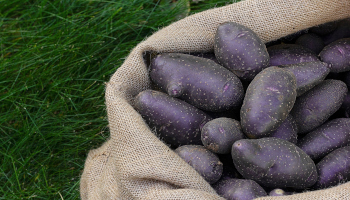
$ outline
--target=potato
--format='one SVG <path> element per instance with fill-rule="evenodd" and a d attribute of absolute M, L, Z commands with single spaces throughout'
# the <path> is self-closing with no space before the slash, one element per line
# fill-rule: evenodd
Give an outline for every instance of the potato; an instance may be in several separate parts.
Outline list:
<path fill-rule="evenodd" d="M 278 138 L 270 137 L 255 139 L 244 139 L 236 141 L 233 145 L 231 153 L 234 164 L 237 170 L 244 178 L 253 180 L 262 186 L 265 187 L 275 188 L 280 187 L 284 188 L 289 187 L 299 189 L 304 189 L 313 185 L 317 179 L 317 174 L 316 167 L 312 159 L 302 150 L 294 144 Z"/>
<path fill-rule="evenodd" d="M 348 90 L 345 83 L 339 80 L 328 79 L 323 81 L 307 92 L 297 98 L 293 108 L 290 113 L 294 118 L 297 124 L 298 128 L 298 134 L 304 134 L 309 132 L 316 128 L 322 124 L 333 114 L 339 109 L 341 105 Z"/>
<path fill-rule="evenodd" d="M 256 74 L 258 74 L 260 71 L 269 66 L 269 56 L 266 47 L 263 42 L 258 36 L 257 34 L 247 27 L 234 22 L 226 22 L 219 25 L 216 32 L 214 40 L 214 52 L 217 59 L 223 66 L 230 70 L 237 75 L 240 79 L 247 80 L 252 80 Z"/>
<path fill-rule="evenodd" d="M 174 150 L 175 152 L 191 166 L 209 183 L 212 184 L 218 181 L 220 178 L 222 174 L 223 170 L 223 165 L 221 161 L 219 159 L 217 155 L 208 150 L 203 146 L 199 145 L 183 145 Z"/>
<path fill-rule="evenodd" d="M 269 136 L 270 133 L 278 128 L 287 117 L 296 99 L 296 79 L 293 73 L 278 67 L 269 67 L 260 72 L 253 80 L 248 87 L 244 99 L 241 109 L 240 120 L 243 131 L 249 138 L 259 138 Z"/>
<path fill-rule="evenodd" d="M 339 73 L 340 72 L 345 72 L 350 70 L 350 38 L 344 38 L 335 41 L 326 46 L 320 53 L 319 55 L 321 60 L 329 64 L 330 71 Z"/>
<path fill-rule="evenodd" d="M 198 108 L 203 110 L 216 112 L 228 110 L 240 106 L 243 100 L 244 92 L 242 84 L 238 77 L 227 69 L 211 60 L 187 54 L 173 53 L 169 53 L 167 54 L 160 54 L 153 59 L 150 66 L 150 78 L 159 88 L 173 97 L 177 97 Z"/>
<path fill-rule="evenodd" d="M 324 36 L 323 35 L 323 39 L 326 46 L 327 45 L 335 41 L 343 38 L 347 38 L 350 37 L 350 18 L 348 18 L 336 22 L 337 24 L 337 26 L 335 30 L 328 34 Z"/>
<path fill-rule="evenodd" d="M 245 138 L 241 128 L 240 123 L 236 120 L 230 118 L 222 117 L 221 118 L 217 118 L 210 121 L 206 123 L 203 127 L 201 131 L 201 139 L 204 146 L 208 149 L 215 153 L 221 154 L 225 154 L 230 153 L 232 145 L 235 141 Z"/>
<path fill-rule="evenodd" d="M 294 74 L 296 78 L 297 90 L 297 97 L 303 94 L 318 84 L 323 80 L 324 80 L 329 73 L 330 72 L 329 65 L 329 64 L 323 62 L 317 61 L 313 61 L 315 62 L 306 62 L 294 64 L 286 65 L 280 65 L 281 68 L 286 69 L 290 71 Z"/>
<path fill-rule="evenodd" d="M 317 189 L 321 189 L 326 188 L 340 184 L 350 180 L 350 146 L 346 146 L 346 147 L 339 148 L 333 151 L 324 157 L 316 166 L 319 176 L 317 181 L 313 188 Z"/>
<path fill-rule="evenodd" d="M 298 141 L 297 146 L 299 147 L 314 160 L 319 159 L 323 157 L 332 151 L 336 149 L 341 147 L 350 145 L 350 118 L 338 118 L 327 122 L 306 135 Z"/>
<path fill-rule="evenodd" d="M 210 116 L 197 108 L 185 102 L 158 91 L 150 90 L 144 90 L 135 97 L 135 108 L 142 116 L 151 128 L 155 129 L 158 136 L 166 143 L 174 147 L 189 144 L 202 144 L 200 133 L 200 129 L 209 121 L 213 119 Z"/>
<path fill-rule="evenodd" d="M 315 34 L 310 33 L 304 34 L 297 38 L 296 42 L 294 43 L 305 47 L 311 50 L 316 54 L 318 55 L 324 47 L 325 45 L 322 38 Z"/>
<path fill-rule="evenodd" d="M 259 184 L 252 180 L 242 179 L 237 179 L 231 178 L 229 179 L 221 180 L 214 184 L 213 187 L 219 195 L 223 197 L 227 200 L 252 200 L 259 197 L 267 196 L 266 192 Z"/>
<path fill-rule="evenodd" d="M 319 60 L 316 54 L 311 50 L 300 45 L 294 44 L 280 44 L 272 46 L 268 48 L 267 48 L 270 58 L 270 66 L 277 66 L 282 65 L 295 64 L 304 62 L 308 62 L 319 61 Z"/>

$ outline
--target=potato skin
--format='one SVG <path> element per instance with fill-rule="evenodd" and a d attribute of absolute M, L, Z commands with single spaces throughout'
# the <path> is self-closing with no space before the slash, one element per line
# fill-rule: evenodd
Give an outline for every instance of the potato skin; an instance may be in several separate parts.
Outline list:
<path fill-rule="evenodd" d="M 259 184 L 252 180 L 228 178 L 228 179 L 221 180 L 214 184 L 213 187 L 217 193 L 218 194 L 223 197 L 227 200 L 251 200 L 260 197 L 267 196 L 266 192 Z"/>
<path fill-rule="evenodd" d="M 275 66 L 284 65 L 295 64 L 304 62 L 308 62 L 319 61 L 318 57 L 317 56 L 313 51 L 302 46 L 297 44 L 280 44 L 272 46 L 271 46 L 267 49 L 270 56 L 270 66 Z"/>
<path fill-rule="evenodd" d="M 327 45 L 335 41 L 343 38 L 347 38 L 350 37 L 350 18 L 346 18 L 348 19 L 342 19 L 344 20 L 337 21 L 337 26 L 335 30 L 328 34 L 322 37 L 324 41 L 325 45 Z"/>
<path fill-rule="evenodd" d="M 309 33 L 302 35 L 295 41 L 295 44 L 298 44 L 303 46 L 311 50 L 317 55 L 321 52 L 325 45 L 322 39 L 322 38 L 315 34 Z"/>
<path fill-rule="evenodd" d="M 241 124 L 244 133 L 250 138 L 259 138 L 268 136 L 272 131 L 276 130 L 287 117 L 296 99 L 296 78 L 292 72 L 277 67 L 269 67 L 260 72 L 249 85 L 246 92 L 240 112 Z"/>
<path fill-rule="evenodd" d="M 270 137 L 274 137 L 282 139 L 290 142 L 294 144 L 298 143 L 297 142 L 298 131 L 297 126 L 297 125 L 293 117 L 289 114 L 286 120 L 282 122 L 282 124 L 274 131 L 270 134 Z"/>
<path fill-rule="evenodd" d="M 152 81 L 162 90 L 171 96 L 177 97 L 198 108 L 203 110 L 216 112 L 225 111 L 240 106 L 242 102 L 244 94 L 243 86 L 238 77 L 227 69 L 213 61 L 208 59 L 186 54 L 176 53 L 164 53 L 156 56 L 151 62 L 149 75 Z"/>
<path fill-rule="evenodd" d="M 201 139 L 204 146 L 208 149 L 215 153 L 221 154 L 225 154 L 230 153 L 232 145 L 234 142 L 245 137 L 242 131 L 239 121 L 230 118 L 223 117 L 217 118 L 210 121 L 205 124 L 201 130 Z"/>
<path fill-rule="evenodd" d="M 306 135 L 298 141 L 297 146 L 299 147 L 314 160 L 320 159 L 334 150 L 341 147 L 350 145 L 350 118 L 338 118 L 327 122 Z"/>
<path fill-rule="evenodd" d="M 310 90 L 299 97 L 298 97 L 290 114 L 293 116 L 296 121 L 298 128 L 298 134 L 304 134 L 309 132 L 316 128 L 322 124 L 333 114 L 339 109 L 343 101 L 348 90 L 346 84 L 339 80 L 328 79 L 323 81 Z"/>
<path fill-rule="evenodd" d="M 212 184 L 218 181 L 220 178 L 222 174 L 223 170 L 223 165 L 218 156 L 201 145 L 183 145 L 174 150 L 174 151 L 200 174 L 208 183 Z"/>
<path fill-rule="evenodd" d="M 339 148 L 333 151 L 324 157 L 316 166 L 319 176 L 317 181 L 313 188 L 318 189 L 329 188 L 327 187 L 335 186 L 339 184 L 350 180 L 350 146 L 346 146 L 346 147 Z"/>
<path fill-rule="evenodd" d="M 216 32 L 214 42 L 214 52 L 217 59 L 222 65 L 237 75 L 240 79 L 249 81 L 253 79 L 255 75 L 265 68 L 269 67 L 269 56 L 265 45 L 255 32 L 250 29 L 249 28 L 234 22 L 226 22 L 219 25 Z"/>
<path fill-rule="evenodd" d="M 197 108 L 181 100 L 172 97 L 162 92 L 151 90 L 146 90 L 139 93 L 135 98 L 135 108 L 145 120 L 151 128 L 155 129 L 157 135 L 166 143 L 174 147 L 189 144 L 202 144 L 200 134 L 200 129 L 209 121 L 213 119 L 210 116 Z"/>
<path fill-rule="evenodd" d="M 349 71 L 350 69 L 350 38 L 344 38 L 335 41 L 326 46 L 320 53 L 319 55 L 322 61 L 328 63 L 330 67 L 331 72 L 336 72 L 336 73 Z"/>
<path fill-rule="evenodd" d="M 290 71 L 294 74 L 296 78 L 297 90 L 297 97 L 300 96 L 318 84 L 326 78 L 330 71 L 329 66 L 327 63 L 318 61 L 314 61 L 312 62 L 306 62 L 294 64 L 286 65 L 280 65 L 281 68 L 286 69 Z"/>
<path fill-rule="evenodd" d="M 244 139 L 236 141 L 233 145 L 231 153 L 234 164 L 239 173 L 246 179 L 252 179 L 262 186 L 265 187 L 275 188 L 280 187 L 284 188 L 289 187 L 297 189 L 304 189 L 312 186 L 317 181 L 317 174 L 316 167 L 312 159 L 307 154 L 294 144 L 278 138 L 270 137 L 255 139 Z"/>

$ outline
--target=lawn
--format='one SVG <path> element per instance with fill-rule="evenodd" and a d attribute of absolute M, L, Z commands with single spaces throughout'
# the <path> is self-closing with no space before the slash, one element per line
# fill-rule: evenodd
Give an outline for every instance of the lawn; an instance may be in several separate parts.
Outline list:
<path fill-rule="evenodd" d="M 208 0 L 196 2 L 192 0 L 130 0 L 126 1 L 78 0 L 63 0 L 57 1 L 39 0 L 0 0 L 0 121 L 0 199 L 79 199 L 79 181 L 88 151 L 101 145 L 109 136 L 104 96 L 105 84 L 120 65 L 133 47 L 160 28 L 191 14 L 212 8 L 226 5 L 236 1 Z"/>

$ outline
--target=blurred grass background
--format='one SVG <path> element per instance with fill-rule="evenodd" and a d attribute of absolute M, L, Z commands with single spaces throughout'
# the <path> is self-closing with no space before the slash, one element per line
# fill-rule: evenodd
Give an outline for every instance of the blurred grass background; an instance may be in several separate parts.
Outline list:
<path fill-rule="evenodd" d="M 130 0 L 126 1 L 78 0 L 62 0 L 58 1 L 40 0 L 0 0 L 0 130 L 0 199 L 79 199 L 79 181 L 88 151 L 101 145 L 109 136 L 108 124 L 104 102 L 104 84 L 121 64 L 132 48 L 145 38 L 161 28 L 188 15 L 212 8 L 226 5 L 237 1 L 211 0 Z"/>

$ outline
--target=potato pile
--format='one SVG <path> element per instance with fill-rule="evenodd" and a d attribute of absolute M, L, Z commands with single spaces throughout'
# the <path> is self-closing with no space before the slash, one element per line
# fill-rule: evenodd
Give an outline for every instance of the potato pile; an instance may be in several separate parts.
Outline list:
<path fill-rule="evenodd" d="M 341 21 L 331 22 L 299 32 L 266 44 L 249 28 L 234 22 L 227 22 L 218 26 L 214 42 L 214 52 L 204 53 L 164 53 L 153 56 L 149 63 L 149 74 L 154 86 L 151 90 L 144 90 L 136 96 L 134 106 L 157 136 L 198 172 L 225 199 L 252 199 L 268 195 L 275 196 L 288 195 L 304 191 L 327 188 L 350 180 L 350 96 L 348 90 L 350 86 L 350 18 Z"/>

